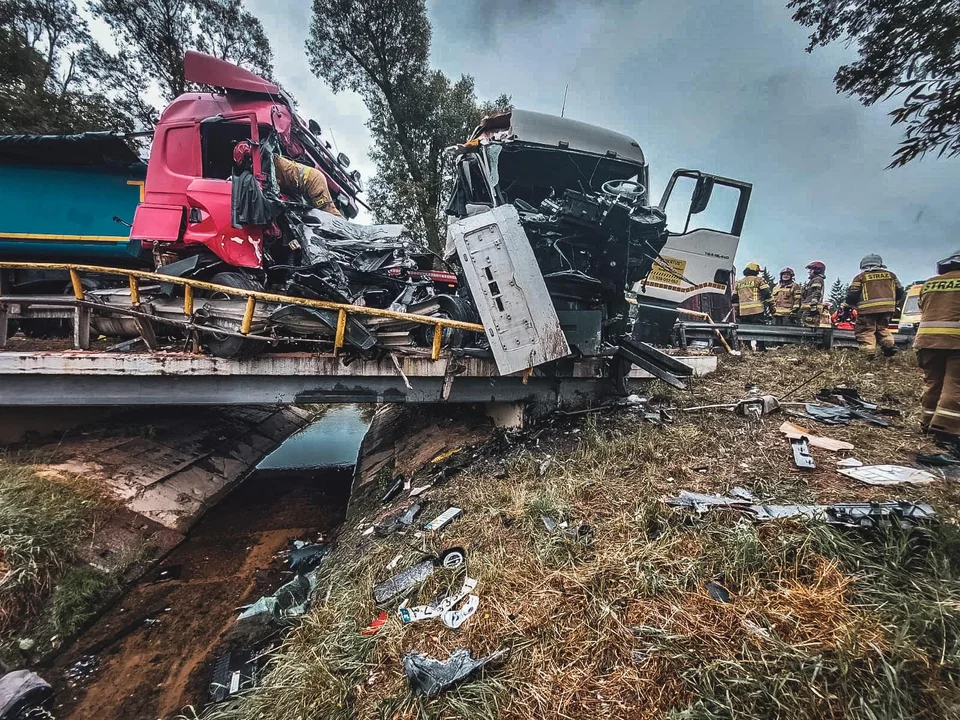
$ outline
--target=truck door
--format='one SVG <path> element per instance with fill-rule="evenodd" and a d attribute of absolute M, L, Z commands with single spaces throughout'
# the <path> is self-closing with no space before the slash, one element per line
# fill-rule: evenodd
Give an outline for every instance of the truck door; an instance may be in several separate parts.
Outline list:
<path fill-rule="evenodd" d="M 644 298 L 676 305 L 700 293 L 726 294 L 753 184 L 692 170 L 680 169 L 674 172 L 666 187 L 659 206 L 666 214 L 669 237 L 647 278 L 633 288 Z"/>

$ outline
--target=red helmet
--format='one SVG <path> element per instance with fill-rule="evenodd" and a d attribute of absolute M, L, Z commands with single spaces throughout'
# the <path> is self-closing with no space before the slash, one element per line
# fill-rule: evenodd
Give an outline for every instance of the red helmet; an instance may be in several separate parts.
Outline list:
<path fill-rule="evenodd" d="M 795 277 L 795 271 L 790 267 L 784 267 L 779 274 L 780 276 L 787 275 L 791 277 L 791 278 Z"/>
<path fill-rule="evenodd" d="M 806 266 L 806 269 L 812 270 L 818 273 L 824 274 L 826 268 L 824 263 L 819 261 L 813 261 Z"/>
<path fill-rule="evenodd" d="M 248 141 L 244 140 L 236 143 L 233 150 L 233 161 L 236 166 L 241 166 L 252 159 L 252 146 Z"/>

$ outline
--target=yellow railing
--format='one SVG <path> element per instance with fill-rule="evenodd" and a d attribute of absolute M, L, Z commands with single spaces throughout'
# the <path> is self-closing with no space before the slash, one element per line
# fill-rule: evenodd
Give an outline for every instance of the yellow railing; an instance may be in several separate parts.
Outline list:
<path fill-rule="evenodd" d="M 185 315 L 192 316 L 194 311 L 194 290 L 205 290 L 246 298 L 246 305 L 240 327 L 240 334 L 247 335 L 251 330 L 257 301 L 294 305 L 339 311 L 334 341 L 335 352 L 344 346 L 348 314 L 386 318 L 434 326 L 431 357 L 435 360 L 439 358 L 444 328 L 486 333 L 484 327 L 479 324 L 429 316 L 283 295 L 269 292 L 229 287 L 195 279 L 172 276 L 140 270 L 68 263 L 0 262 L 0 269 L 64 270 L 69 272 L 74 297 L 80 301 L 85 300 L 80 273 L 92 273 L 127 277 L 132 305 L 140 305 L 139 281 L 144 280 L 179 285 L 184 288 L 183 309 Z"/>

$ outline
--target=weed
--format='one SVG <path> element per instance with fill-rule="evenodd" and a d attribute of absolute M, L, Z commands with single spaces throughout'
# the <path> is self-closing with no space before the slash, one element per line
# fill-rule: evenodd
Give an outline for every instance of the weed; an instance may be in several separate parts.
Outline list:
<path fill-rule="evenodd" d="M 109 575 L 91 566 L 82 564 L 69 567 L 59 577 L 50 601 L 50 613 L 53 632 L 61 636 L 71 636 L 80 630 L 94 614 L 103 600 L 116 588 L 116 583 Z"/>

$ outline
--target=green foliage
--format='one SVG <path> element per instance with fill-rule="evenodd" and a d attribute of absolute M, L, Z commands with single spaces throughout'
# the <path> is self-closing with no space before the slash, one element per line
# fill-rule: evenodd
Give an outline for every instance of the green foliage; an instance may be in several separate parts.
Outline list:
<path fill-rule="evenodd" d="M 145 99 L 147 90 L 154 86 L 167 102 L 193 88 L 184 77 L 183 60 L 186 49 L 198 49 L 270 78 L 273 72 L 273 56 L 271 47 L 259 19 L 246 10 L 241 0 L 91 0 L 90 9 L 94 16 L 106 22 L 119 49 L 115 56 L 98 49 L 97 60 L 100 81 L 106 86 L 119 88 L 125 108 L 142 124 L 151 126 L 156 120 L 157 111 Z"/>
<path fill-rule="evenodd" d="M 763 278 L 768 285 L 772 288 L 779 280 L 779 278 L 775 278 L 770 272 L 766 266 L 763 266 L 761 273 Z"/>
<path fill-rule="evenodd" d="M 17 623 L 23 623 L 25 614 L 38 610 L 43 597 L 52 590 L 55 578 L 66 567 L 74 562 L 78 545 L 87 534 L 96 508 L 96 501 L 66 485 L 36 477 L 30 468 L 0 461 L 0 635 Z"/>
<path fill-rule="evenodd" d="M 940 0 L 856 0 L 849 2 L 830 0 L 790 0 L 787 7 L 794 10 L 793 20 L 812 29 L 808 51 L 836 42 L 856 46 L 860 59 L 840 67 L 835 76 L 837 91 L 858 98 L 865 106 L 894 96 L 902 98 L 901 104 L 890 112 L 893 124 L 905 126 L 903 138 L 889 167 L 901 166 L 932 151 L 939 156 L 957 156 L 960 151 L 960 5 Z"/>
<path fill-rule="evenodd" d="M 833 303 L 834 308 L 838 308 L 845 301 L 846 293 L 846 286 L 840 278 L 837 278 L 832 285 L 830 290 L 828 300 Z"/>
<path fill-rule="evenodd" d="M 102 52 L 90 35 L 86 22 L 79 16 L 74 0 L 0 0 L 0 64 L 4 71 L 0 79 L 0 133 L 69 133 L 97 129 L 132 130 L 132 121 L 114 101 L 99 81 L 96 58 Z"/>
<path fill-rule="evenodd" d="M 99 570 L 88 565 L 76 565 L 67 568 L 59 578 L 51 598 L 50 607 L 52 628 L 57 635 L 69 637 L 79 631 L 93 615 L 107 595 L 116 588 L 116 583 L 111 577 Z"/>
<path fill-rule="evenodd" d="M 379 0 L 314 0 L 314 17 L 306 50 L 312 71 L 335 91 L 352 90 L 361 94 L 371 114 L 368 125 L 375 144 L 371 154 L 378 168 L 370 189 L 370 200 L 378 220 L 403 222 L 437 251 L 443 249 L 443 205 L 453 183 L 444 149 L 463 140 L 484 115 L 509 106 L 509 98 L 502 96 L 493 104 L 478 104 L 473 78 L 464 74 L 456 83 L 439 71 L 429 69 L 430 29 L 423 0 L 401 0 L 392 3 Z"/>

